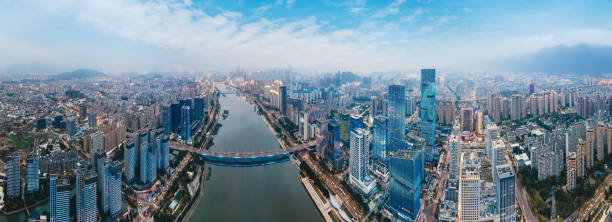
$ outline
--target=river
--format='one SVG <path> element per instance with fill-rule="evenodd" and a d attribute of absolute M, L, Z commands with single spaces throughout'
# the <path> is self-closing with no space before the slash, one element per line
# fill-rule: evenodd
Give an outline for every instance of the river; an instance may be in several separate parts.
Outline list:
<path fill-rule="evenodd" d="M 264 166 L 248 167 L 230 167 L 209 165 L 211 169 L 211 178 L 206 183 L 203 197 L 189 221 L 309 221 L 323 221 L 321 216 L 299 180 L 299 169 L 289 161 L 282 163 Z M 217 151 L 250 152 L 281 149 L 277 140 L 264 121 L 263 117 L 259 116 L 243 97 L 231 94 L 219 98 L 221 109 L 230 111 L 229 116 L 224 121 L 221 117 L 219 121 L 222 125 L 214 139 L 214 145 L 209 149 Z M 223 86 L 219 86 L 221 90 L 224 90 Z"/>

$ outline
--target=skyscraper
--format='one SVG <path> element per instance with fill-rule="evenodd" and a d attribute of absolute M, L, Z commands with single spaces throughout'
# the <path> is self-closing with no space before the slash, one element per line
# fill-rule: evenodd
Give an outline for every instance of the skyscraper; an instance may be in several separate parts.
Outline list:
<path fill-rule="evenodd" d="M 37 154 L 29 154 L 27 158 L 27 191 L 30 192 L 34 192 L 39 190 L 39 158 Z"/>
<path fill-rule="evenodd" d="M 81 169 L 77 171 L 76 178 L 76 214 L 78 222 L 93 222 L 97 221 L 98 216 L 97 199 L 96 192 L 97 194 L 97 177 L 96 172 L 92 170 Z"/>
<path fill-rule="evenodd" d="M 194 100 L 194 106 L 195 120 L 203 120 L 204 112 L 204 99 L 201 97 L 196 97 Z"/>
<path fill-rule="evenodd" d="M 473 130 L 473 124 L 474 120 L 473 115 L 473 108 L 469 107 L 465 107 L 467 108 L 461 108 L 460 114 L 461 116 L 461 131 L 464 132 L 472 132 Z"/>
<path fill-rule="evenodd" d="M 461 221 L 478 221 L 480 216 L 480 209 L 479 205 L 480 197 L 480 168 L 479 164 L 475 162 L 475 158 L 474 153 L 462 153 L 461 171 L 459 193 L 459 209 L 460 217 Z"/>
<path fill-rule="evenodd" d="M 423 151 L 422 149 L 415 149 L 413 150 L 401 150 L 396 152 L 392 151 L 389 152 L 389 158 L 390 184 L 388 206 L 389 210 L 395 214 L 396 216 L 405 220 L 409 220 L 413 221 L 418 217 L 418 213 L 420 209 L 420 199 L 422 175 Z"/>
<path fill-rule="evenodd" d="M 87 105 L 85 104 L 80 104 L 79 107 L 79 116 L 80 120 L 85 120 L 85 119 L 87 116 Z"/>
<path fill-rule="evenodd" d="M 159 161 L 158 168 L 164 170 L 166 170 L 168 168 L 169 164 L 169 140 L 167 136 L 162 136 L 160 139 L 160 144 L 159 142 L 160 147 L 158 150 L 159 152 L 158 157 Z"/>
<path fill-rule="evenodd" d="M 375 185 L 374 180 L 370 177 L 368 168 L 369 164 L 369 139 L 370 135 L 369 131 L 365 130 L 361 128 L 357 128 L 351 131 L 350 144 L 349 172 L 349 181 L 353 184 L 357 186 L 363 193 L 368 194 L 373 190 Z"/>
<path fill-rule="evenodd" d="M 388 171 L 386 170 L 387 160 L 387 150 L 386 152 L 387 144 L 387 117 L 385 116 L 379 115 L 374 118 L 373 125 L 373 130 L 372 149 L 373 155 L 372 153 L 373 164 L 374 170 L 384 174 Z"/>
<path fill-rule="evenodd" d="M 122 183 L 121 172 L 122 170 L 120 162 L 116 161 L 111 162 L 108 170 L 107 171 L 108 185 L 109 189 L 108 196 L 109 212 L 112 217 L 115 218 L 118 216 L 121 211 L 122 193 L 121 187 Z"/>
<path fill-rule="evenodd" d="M 316 124 L 318 124 L 318 129 L 316 141 L 317 146 L 316 147 L 319 157 L 323 158 L 326 156 L 325 153 L 327 150 L 328 140 L 327 142 L 328 132 L 328 126 L 329 120 L 325 119 L 321 119 L 323 120 L 318 120 L 317 119 Z"/>
<path fill-rule="evenodd" d="M 327 148 L 328 148 L 327 153 L 327 157 L 328 163 L 334 171 L 338 171 L 343 168 L 344 158 L 340 150 L 340 125 L 337 120 L 331 120 L 328 124 L 328 134 L 327 139 L 328 143 Z"/>
<path fill-rule="evenodd" d="M 20 181 L 21 183 L 20 174 L 20 161 L 21 163 L 20 157 L 18 152 L 13 152 L 8 156 L 7 161 L 7 192 L 6 190 L 7 197 L 19 197 L 21 193 L 21 187 Z"/>
<path fill-rule="evenodd" d="M 58 176 L 54 175 L 50 177 L 50 201 L 49 205 L 50 213 L 50 222 L 69 222 L 70 196 L 70 187 L 69 183 L 67 179 L 58 178 Z"/>
<path fill-rule="evenodd" d="M 181 128 L 180 126 L 181 132 L 181 139 L 185 141 L 189 140 L 191 136 L 190 132 L 191 128 L 190 115 L 190 106 L 183 106 L 181 109 Z"/>
<path fill-rule="evenodd" d="M 435 146 L 435 105 L 436 101 L 435 96 L 435 69 L 421 69 L 421 99 L 420 108 L 421 130 L 421 135 L 425 140 L 425 160 L 430 163 L 437 155 L 437 150 Z"/>
<path fill-rule="evenodd" d="M 97 128 L 97 114 L 95 113 L 89 113 L 88 116 L 88 124 L 89 128 Z"/>
<path fill-rule="evenodd" d="M 406 106 L 405 87 L 402 85 L 390 85 L 388 88 L 388 129 L 388 135 L 387 152 L 402 150 L 405 146 L 405 140 L 404 135 L 406 116 Z"/>
<path fill-rule="evenodd" d="M 66 131 L 67 133 L 71 138 L 74 137 L 77 131 L 77 122 L 75 118 L 71 117 L 72 118 L 68 118 L 66 122 Z"/>
<path fill-rule="evenodd" d="M 156 179 L 157 165 L 158 162 L 157 157 L 157 147 L 156 143 L 146 143 L 141 145 L 140 152 L 140 181 L 144 183 L 151 183 Z"/>
<path fill-rule="evenodd" d="M 132 138 L 128 138 L 125 140 L 124 149 L 124 173 L 126 178 L 126 182 L 129 183 L 132 181 L 135 175 L 135 166 L 136 158 L 135 156 L 137 151 L 136 150 L 134 142 Z"/>
<path fill-rule="evenodd" d="M 285 86 L 280 86 L 279 89 L 279 93 L 280 101 L 279 108 L 281 115 L 286 115 L 287 109 L 287 87 Z"/>
<path fill-rule="evenodd" d="M 516 197 L 515 193 L 516 189 L 515 183 L 515 175 L 512 166 L 508 164 L 505 164 L 496 166 L 496 174 L 497 174 L 495 183 L 496 187 L 496 191 L 497 209 L 499 210 L 500 222 L 512 222 L 516 221 L 516 208 L 515 201 Z"/>

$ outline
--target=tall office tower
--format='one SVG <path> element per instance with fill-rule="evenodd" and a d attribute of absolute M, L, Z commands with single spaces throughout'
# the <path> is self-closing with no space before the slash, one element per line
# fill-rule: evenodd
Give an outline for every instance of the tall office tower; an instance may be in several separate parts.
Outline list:
<path fill-rule="evenodd" d="M 374 118 L 372 131 L 373 131 L 372 149 L 373 155 L 372 153 L 373 166 L 374 170 L 385 175 L 387 171 L 386 162 L 387 164 L 387 153 L 386 149 L 387 141 L 387 131 L 388 133 L 387 124 L 387 116 L 379 115 Z"/>
<path fill-rule="evenodd" d="M 125 140 L 124 149 L 124 173 L 126 178 L 126 182 L 129 183 L 134 179 L 135 173 L 135 166 L 136 158 L 135 156 L 137 151 L 136 150 L 134 142 L 132 138 L 128 138 Z"/>
<path fill-rule="evenodd" d="M 535 85 L 532 81 L 529 85 L 529 94 L 531 94 L 535 93 Z"/>
<path fill-rule="evenodd" d="M 317 154 L 318 154 L 320 158 L 324 159 L 325 157 L 325 152 L 327 151 L 327 147 L 328 141 L 327 143 L 327 138 L 328 130 L 327 132 L 329 120 L 326 119 L 316 120 L 316 124 L 318 124 L 318 129 L 316 139 L 316 146 Z"/>
<path fill-rule="evenodd" d="M 416 103 L 417 105 L 417 100 L 415 95 L 407 95 L 406 98 L 406 112 L 407 116 L 410 116 L 414 114 L 417 108 Z"/>
<path fill-rule="evenodd" d="M 480 167 L 478 163 L 474 163 L 474 158 L 473 153 L 462 153 L 460 184 L 459 191 L 459 212 L 461 221 L 478 221 L 480 212 L 479 206 L 480 196 L 480 175 L 479 171 Z M 467 155 L 471 157 L 465 156 Z"/>
<path fill-rule="evenodd" d="M 513 121 L 521 119 L 521 109 L 522 111 L 521 103 L 522 101 L 521 96 L 520 94 L 516 94 L 512 96 L 511 101 L 511 108 L 510 112 L 511 120 L 513 120 Z"/>
<path fill-rule="evenodd" d="M 50 179 L 50 201 L 49 205 L 50 215 L 50 222 L 69 222 L 70 196 L 70 189 L 69 180 L 60 178 L 54 174 Z"/>
<path fill-rule="evenodd" d="M 109 164 L 108 170 L 106 171 L 108 180 L 108 198 L 109 210 L 110 214 L 114 219 L 118 216 L 121 211 L 122 193 L 121 187 L 122 183 L 121 170 L 122 172 L 121 163 L 117 161 L 114 161 Z"/>
<path fill-rule="evenodd" d="M 406 111 L 405 86 L 401 85 L 389 85 L 388 89 L 388 141 L 387 150 L 388 152 L 401 150 L 405 148 L 405 138 L 404 134 L 406 117 Z"/>
<path fill-rule="evenodd" d="M 515 195 L 516 187 L 515 174 L 514 174 L 512 166 L 508 164 L 503 164 L 496 167 L 497 180 L 495 182 L 496 189 L 496 193 L 497 209 L 499 210 L 500 222 L 515 222 L 517 217 L 516 212 L 516 204 L 515 206 L 516 193 Z"/>
<path fill-rule="evenodd" d="M 7 175 L 6 173 L 7 181 L 7 189 L 6 193 L 7 197 L 19 197 L 21 193 L 20 164 L 21 162 L 20 157 L 18 152 L 13 152 L 8 156 L 7 161 Z"/>
<path fill-rule="evenodd" d="M 66 131 L 67 133 L 71 138 L 74 137 L 77 132 L 77 120 L 72 117 L 68 119 L 67 118 L 66 125 Z"/>
<path fill-rule="evenodd" d="M 607 133 L 606 138 L 607 150 L 607 154 L 612 154 L 612 124 L 608 124 L 607 126 L 606 135 Z M 612 113 L 612 109 L 610 112 Z M 612 100 L 611 103 L 612 105 Z"/>
<path fill-rule="evenodd" d="M 328 134 L 327 139 L 328 143 L 327 157 L 328 163 L 335 172 L 340 171 L 343 167 L 344 161 L 344 157 L 340 149 L 340 124 L 335 120 L 331 120 L 328 124 Z"/>
<path fill-rule="evenodd" d="M 350 145 L 349 172 L 349 181 L 360 189 L 363 193 L 368 194 L 374 189 L 375 185 L 374 180 L 370 177 L 368 169 L 369 163 L 369 142 L 370 132 L 361 128 L 357 128 L 351 131 Z"/>
<path fill-rule="evenodd" d="M 141 144 L 139 149 L 140 157 L 139 180 L 140 179 L 141 182 L 145 183 L 148 181 L 148 177 L 147 175 L 148 171 L 147 167 L 151 164 L 148 163 L 149 158 L 147 158 L 148 149 L 149 145 L 148 143 L 145 143 Z"/>
<path fill-rule="evenodd" d="M 472 132 L 473 130 L 473 121 L 474 123 L 473 112 L 474 114 L 473 108 L 469 107 L 467 108 L 461 108 L 461 112 L 460 110 L 461 116 L 461 131 L 464 132 Z"/>
<path fill-rule="evenodd" d="M 170 106 L 163 106 L 161 115 L 162 117 L 162 126 L 164 130 L 164 134 L 169 136 L 172 131 L 172 126 L 171 113 Z"/>
<path fill-rule="evenodd" d="M 577 157 L 575 152 L 569 152 L 567 156 L 566 167 L 566 174 L 567 172 L 566 179 L 566 189 L 570 192 L 574 190 L 576 186 L 577 172 Z"/>
<path fill-rule="evenodd" d="M 30 192 L 34 192 L 39 190 L 39 158 L 37 154 L 29 154 L 27 157 L 27 191 Z"/>
<path fill-rule="evenodd" d="M 140 181 L 144 183 L 151 183 L 155 180 L 156 176 L 157 168 L 157 161 L 156 143 L 147 143 L 142 145 L 141 144 L 140 153 L 141 160 L 140 163 Z"/>
<path fill-rule="evenodd" d="M 98 124 L 97 126 L 97 114 L 95 113 L 89 113 L 87 119 L 88 117 L 88 124 L 89 128 L 97 128 Z"/>
<path fill-rule="evenodd" d="M 309 111 L 305 111 L 303 112 L 302 113 L 302 120 L 300 128 L 302 131 L 302 137 L 303 141 L 307 141 L 310 138 L 309 133 L 309 124 L 310 126 L 309 119 L 310 118 L 309 115 L 310 115 Z"/>
<path fill-rule="evenodd" d="M 484 134 L 484 114 L 481 109 L 478 112 L 477 110 L 476 121 L 476 131 L 479 136 L 485 135 Z"/>
<path fill-rule="evenodd" d="M 350 115 L 349 113 L 341 113 L 343 112 L 339 113 L 340 136 L 340 140 L 347 145 L 350 139 L 350 124 L 351 120 Z"/>
<path fill-rule="evenodd" d="M 109 195 L 110 191 L 109 186 L 109 180 L 110 162 L 106 161 L 102 161 L 100 164 L 100 168 L 98 172 L 99 177 L 98 178 L 98 190 L 100 190 L 100 194 L 101 204 L 102 213 L 106 213 L 109 212 Z"/>
<path fill-rule="evenodd" d="M 159 145 L 161 146 L 160 149 L 158 149 L 160 153 L 159 153 L 158 157 L 159 161 L 158 168 L 164 170 L 165 170 L 168 168 L 169 164 L 169 138 L 166 136 L 162 136 L 160 139 L 160 141 Z"/>
<path fill-rule="evenodd" d="M 97 176 L 95 171 L 91 170 L 79 169 L 76 174 L 76 210 L 77 222 L 93 222 L 97 221 L 98 216 L 97 201 Z"/>
<path fill-rule="evenodd" d="M 181 139 L 186 141 L 190 139 L 191 137 L 190 130 L 191 126 L 190 117 L 190 107 L 188 106 L 183 106 L 181 109 Z"/>
<path fill-rule="evenodd" d="M 203 120 L 204 112 L 204 99 L 201 97 L 196 97 L 194 100 L 194 109 L 195 119 L 193 120 Z"/>
<path fill-rule="evenodd" d="M 425 139 L 425 158 L 426 162 L 430 163 L 436 157 L 438 152 L 435 145 L 435 101 L 436 103 L 435 94 L 435 69 L 421 69 L 421 102 L 420 107 L 421 129 L 421 137 Z"/>
<path fill-rule="evenodd" d="M 79 119 L 81 120 L 85 120 L 87 116 L 87 105 L 85 104 L 80 104 L 79 107 Z"/>
<path fill-rule="evenodd" d="M 420 196 L 422 184 L 423 160 L 423 149 L 416 149 L 414 150 L 402 150 L 389 152 L 389 158 L 390 184 L 388 206 L 389 210 L 395 215 L 404 220 L 409 220 L 414 221 L 418 217 L 418 213 L 420 209 Z"/>
<path fill-rule="evenodd" d="M 458 179 L 459 177 L 459 164 L 461 151 L 461 147 L 459 139 L 457 135 L 452 135 L 449 140 L 449 171 L 448 171 L 450 180 L 451 179 Z"/>
<path fill-rule="evenodd" d="M 280 112 L 282 115 L 286 115 L 287 111 L 287 87 L 285 86 L 280 86 L 279 89 L 279 93 L 280 101 L 279 108 Z"/>
<path fill-rule="evenodd" d="M 181 104 L 177 102 L 175 102 L 170 105 L 171 117 L 172 132 L 178 134 L 180 133 L 181 113 Z"/>
<path fill-rule="evenodd" d="M 367 127 L 365 125 L 363 116 L 354 114 L 351 114 L 350 117 L 350 131 L 352 131 L 358 128 L 363 128 Z"/>

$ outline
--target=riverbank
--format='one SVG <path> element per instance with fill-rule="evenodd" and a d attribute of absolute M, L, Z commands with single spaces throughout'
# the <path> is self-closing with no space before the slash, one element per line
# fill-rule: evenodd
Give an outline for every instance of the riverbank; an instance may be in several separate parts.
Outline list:
<path fill-rule="evenodd" d="M 7 212 L 6 212 L 3 210 L 0 211 L 0 215 L 5 216 L 10 216 L 15 214 L 20 213 L 26 210 L 25 206 L 21 208 L 17 209 Z M 29 208 L 27 209 L 37 207 L 49 201 L 50 198 L 48 197 L 44 198 L 46 199 L 40 200 L 26 207 Z"/>
<path fill-rule="evenodd" d="M 307 191 L 311 199 L 315 204 L 321 215 L 324 219 L 327 222 L 334 222 L 332 218 L 329 215 L 329 213 L 333 208 L 329 202 L 328 200 L 322 200 L 315 189 L 312 185 L 307 177 L 300 177 L 300 180 Z"/>

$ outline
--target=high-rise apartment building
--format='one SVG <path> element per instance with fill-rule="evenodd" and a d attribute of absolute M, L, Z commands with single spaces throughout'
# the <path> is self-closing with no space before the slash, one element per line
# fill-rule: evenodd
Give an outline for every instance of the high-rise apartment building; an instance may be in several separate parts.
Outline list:
<path fill-rule="evenodd" d="M 7 170 L 7 175 L 6 173 L 7 180 L 6 193 L 7 197 L 19 197 L 21 193 L 21 186 L 20 169 L 20 165 L 21 161 L 20 156 L 18 152 L 14 152 L 9 154 L 7 158 L 7 164 L 6 162 Z"/>
<path fill-rule="evenodd" d="M 39 173 L 40 171 L 39 158 L 37 154 L 29 154 L 27 157 L 27 191 L 30 192 L 34 192 L 39 190 Z"/>
<path fill-rule="evenodd" d="M 566 167 L 566 188 L 569 192 L 573 191 L 576 187 L 577 171 L 577 162 L 576 153 L 574 152 L 569 152 L 567 156 Z"/>
<path fill-rule="evenodd" d="M 424 151 L 425 157 L 425 161 L 429 163 L 437 156 L 438 152 L 436 148 L 435 135 L 435 107 L 436 101 L 435 94 L 435 69 L 421 69 L 421 85 L 420 89 L 421 93 L 420 116 L 421 122 L 420 129 L 421 127 L 421 137 L 425 140 Z"/>
<path fill-rule="evenodd" d="M 77 222 L 93 222 L 97 221 L 98 217 L 97 198 L 97 174 L 92 170 L 79 169 L 76 174 L 76 212 Z"/>
<path fill-rule="evenodd" d="M 97 114 L 95 113 L 89 113 L 87 119 L 88 117 L 88 124 L 89 128 L 97 128 L 98 124 L 97 126 Z"/>
<path fill-rule="evenodd" d="M 512 166 L 508 164 L 504 164 L 496 166 L 496 175 L 497 180 L 495 181 L 496 191 L 496 196 L 497 208 L 499 212 L 500 222 L 515 222 L 517 217 L 516 212 L 516 206 L 515 202 L 516 196 L 516 184 L 515 175 Z"/>
<path fill-rule="evenodd" d="M 122 197 L 122 192 L 121 188 L 122 182 L 122 170 L 120 162 L 114 161 L 109 164 L 108 170 L 106 171 L 107 175 L 108 190 L 108 194 L 107 199 L 108 197 L 109 211 L 111 217 L 116 218 L 121 211 Z"/>
<path fill-rule="evenodd" d="M 69 222 L 70 196 L 70 187 L 68 179 L 63 179 L 53 174 L 50 179 L 50 200 L 49 204 L 50 218 L 50 222 Z"/>
<path fill-rule="evenodd" d="M 127 138 L 124 145 L 124 173 L 126 178 L 126 182 L 129 183 L 133 180 L 135 176 L 136 156 L 137 149 L 132 138 Z"/>
<path fill-rule="evenodd" d="M 461 116 L 461 131 L 464 132 L 472 132 L 473 130 L 474 117 L 473 115 L 474 113 L 473 108 L 469 107 L 463 107 L 465 108 L 461 108 L 460 112 Z"/>

